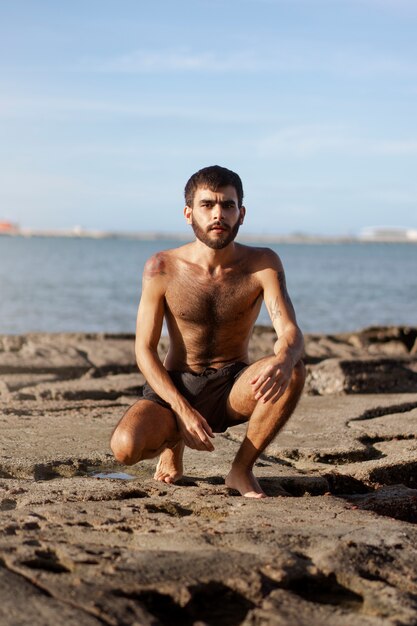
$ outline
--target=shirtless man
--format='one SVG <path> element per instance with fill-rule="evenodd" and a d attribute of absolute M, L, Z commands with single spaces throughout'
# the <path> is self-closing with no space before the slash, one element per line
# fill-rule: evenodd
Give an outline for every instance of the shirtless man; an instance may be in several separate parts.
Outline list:
<path fill-rule="evenodd" d="M 246 497 L 261 498 L 266 496 L 252 470 L 257 459 L 292 414 L 303 389 L 305 375 L 302 362 L 303 340 L 286 287 L 283 266 L 278 256 L 271 249 L 246 246 L 234 241 L 245 216 L 242 184 L 238 174 L 218 166 L 212 166 L 199 171 L 191 177 L 185 188 L 185 220 L 192 226 L 196 239 L 192 243 L 156 254 L 148 260 L 144 268 L 142 294 L 137 317 L 136 352 L 138 365 L 147 380 L 142 397 L 125 413 L 112 435 L 111 446 L 116 459 L 127 466 L 161 454 L 154 478 L 171 484 L 182 476 L 184 445 L 199 451 L 212 451 L 214 432 L 222 432 L 232 425 L 248 422 L 247 431 L 224 483 Z M 249 365 L 248 354 L 249 341 L 263 298 L 278 338 L 273 347 L 273 354 Z M 170 340 L 169 352 L 162 364 L 157 349 L 165 316 Z"/>

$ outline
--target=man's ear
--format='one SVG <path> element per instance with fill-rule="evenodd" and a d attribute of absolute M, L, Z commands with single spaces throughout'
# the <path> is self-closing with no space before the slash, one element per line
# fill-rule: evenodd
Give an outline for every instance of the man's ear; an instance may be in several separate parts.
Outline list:
<path fill-rule="evenodd" d="M 242 205 L 240 208 L 240 224 L 243 224 L 246 213 L 246 208 Z"/>
<path fill-rule="evenodd" d="M 187 205 L 184 209 L 184 216 L 188 225 L 192 223 L 192 208 Z"/>

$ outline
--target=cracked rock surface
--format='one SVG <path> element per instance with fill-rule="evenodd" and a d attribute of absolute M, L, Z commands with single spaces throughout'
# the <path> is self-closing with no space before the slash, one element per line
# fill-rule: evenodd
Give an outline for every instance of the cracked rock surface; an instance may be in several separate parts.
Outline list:
<path fill-rule="evenodd" d="M 185 477 L 176 486 L 160 483 L 152 479 L 156 460 L 125 468 L 114 463 L 108 445 L 113 427 L 141 391 L 144 379 L 135 366 L 132 335 L 79 334 L 0 336 L 0 625 L 8 625 L 217 626 L 308 626 L 415 625 L 417 621 L 417 348 L 417 328 L 370 328 L 359 333 L 306 337 L 307 390 L 290 421 L 258 462 L 255 471 L 270 498 L 258 502 L 232 495 L 222 482 L 245 431 L 243 425 L 216 436 L 214 453 L 185 452 Z M 251 346 L 251 359 L 259 358 L 272 350 L 273 336 L 270 328 L 256 327 Z M 167 347 L 164 338 L 160 346 L 162 355 Z"/>

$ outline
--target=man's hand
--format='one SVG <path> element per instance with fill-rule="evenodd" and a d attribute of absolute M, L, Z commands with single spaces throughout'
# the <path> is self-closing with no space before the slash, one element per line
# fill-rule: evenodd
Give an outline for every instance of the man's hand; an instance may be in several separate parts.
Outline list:
<path fill-rule="evenodd" d="M 262 370 L 250 382 L 253 389 L 253 393 L 256 400 L 260 400 L 264 403 L 270 401 L 275 404 L 284 393 L 290 381 L 293 368 L 288 359 L 283 361 L 277 358 L 275 362 L 270 362 L 264 366 Z"/>
<path fill-rule="evenodd" d="M 214 438 L 213 431 L 203 416 L 197 411 L 190 406 L 187 410 L 180 415 L 176 414 L 178 426 L 185 444 L 192 449 L 203 451 L 213 451 L 214 447 L 209 438 Z"/>

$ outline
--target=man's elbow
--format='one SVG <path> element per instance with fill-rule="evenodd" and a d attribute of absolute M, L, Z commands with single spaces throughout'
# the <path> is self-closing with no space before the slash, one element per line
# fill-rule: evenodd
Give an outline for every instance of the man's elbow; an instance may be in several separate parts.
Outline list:
<path fill-rule="evenodd" d="M 281 341 L 285 342 L 289 345 L 293 346 L 295 345 L 299 346 L 300 345 L 304 346 L 304 337 L 302 332 L 297 323 L 293 322 L 289 322 L 283 326 L 279 333 L 277 330 L 277 342 Z"/>
<path fill-rule="evenodd" d="M 140 347 L 136 347 L 135 350 L 136 362 L 138 367 L 141 372 L 145 366 L 146 369 L 146 364 L 145 351 Z"/>
<path fill-rule="evenodd" d="M 297 345 L 298 347 L 304 351 L 304 336 L 300 328 L 297 323 L 292 323 L 288 329 L 288 333 L 292 338 L 292 343 Z"/>
<path fill-rule="evenodd" d="M 144 367 L 146 369 L 147 364 L 149 361 L 157 356 L 157 349 L 152 347 L 145 343 L 139 342 L 135 342 L 135 352 L 136 360 L 139 370 L 143 371 Z"/>

